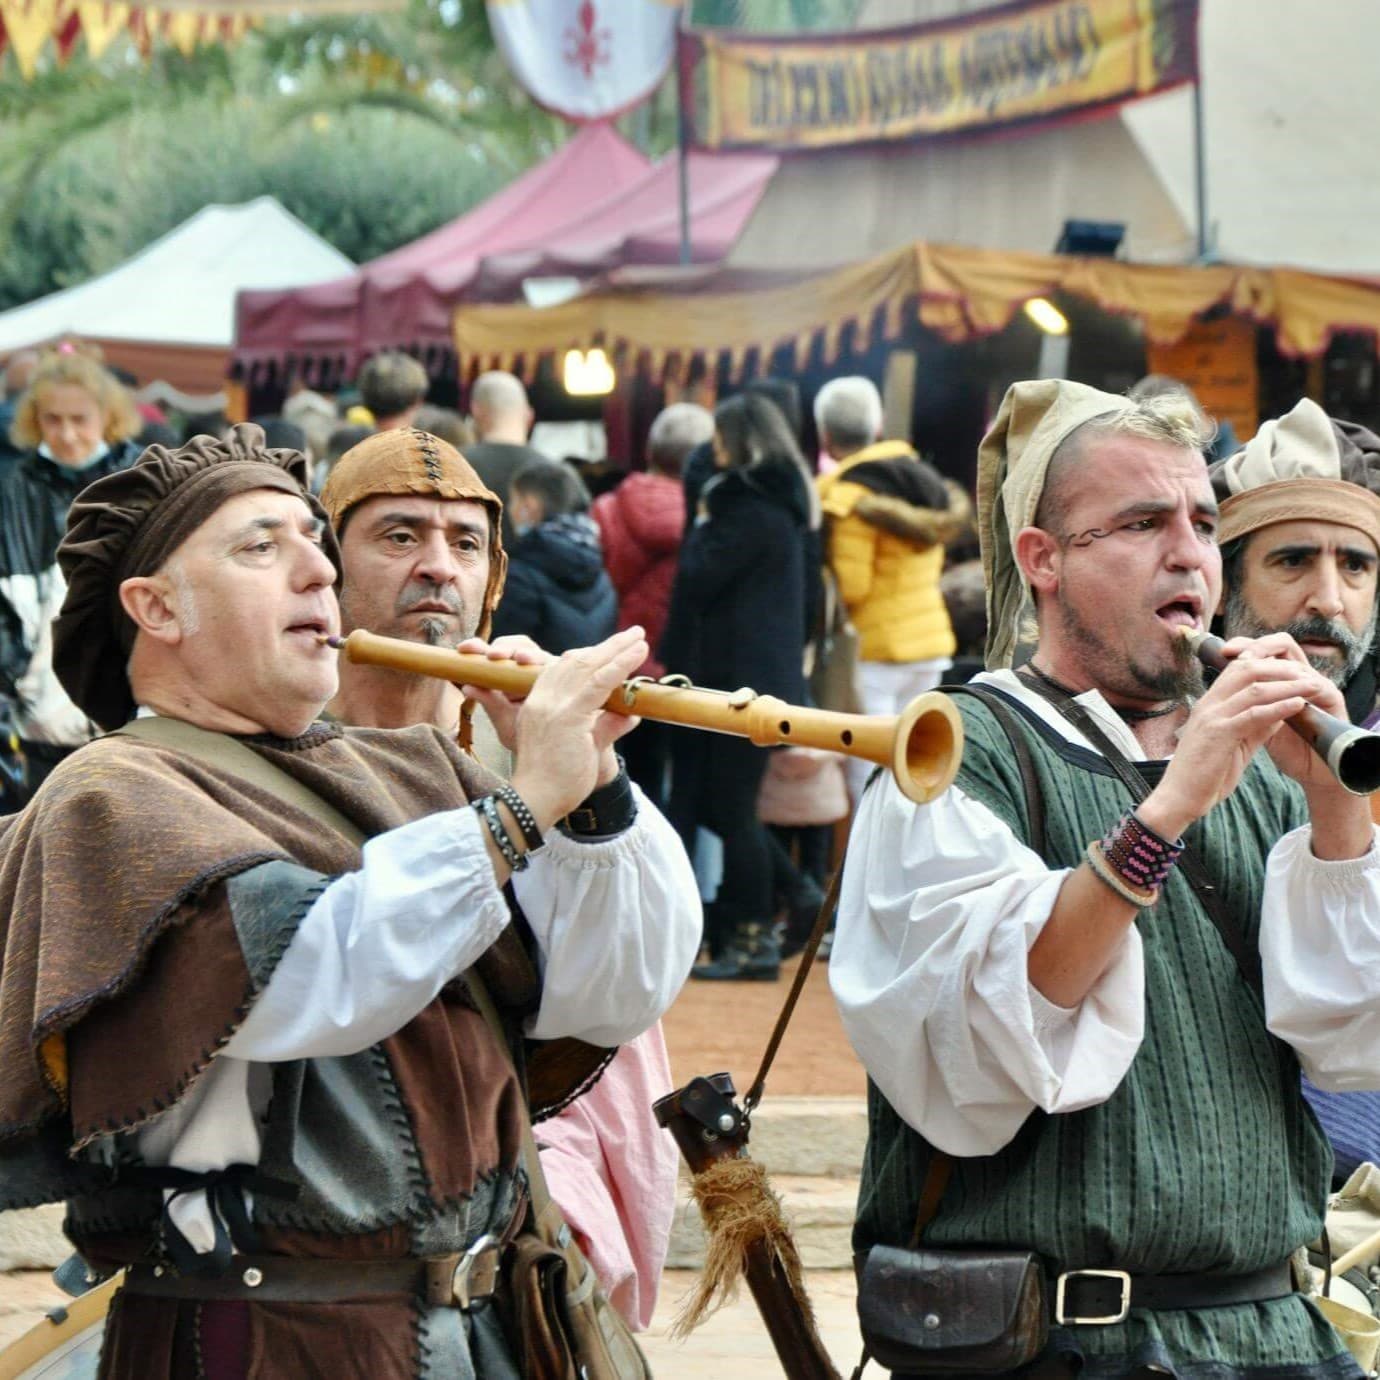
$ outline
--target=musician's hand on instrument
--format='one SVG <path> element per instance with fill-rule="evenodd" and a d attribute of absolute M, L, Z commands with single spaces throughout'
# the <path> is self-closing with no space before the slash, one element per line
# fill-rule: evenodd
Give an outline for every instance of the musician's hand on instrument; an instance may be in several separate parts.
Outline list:
<path fill-rule="evenodd" d="M 468 639 L 461 643 L 456 650 L 460 652 L 482 654 L 492 661 L 510 660 L 521 665 L 542 665 L 554 658 L 529 637 L 521 634 L 508 634 L 487 642 L 477 637 Z"/>
<path fill-rule="evenodd" d="M 516 759 L 513 784 L 545 828 L 579 804 L 597 786 L 612 781 L 619 767 L 611 745 L 639 722 L 637 718 L 607 711 L 602 707 L 612 693 L 638 669 L 650 651 L 641 628 L 632 627 L 593 647 L 569 651 L 544 667 L 516 716 Z"/>
<path fill-rule="evenodd" d="M 492 661 L 510 661 L 522 665 L 542 665 L 553 659 L 528 636 L 509 634 L 488 643 L 478 637 L 467 639 L 456 648 L 459 652 L 483 655 Z M 462 685 L 462 694 L 468 699 L 472 699 L 483 707 L 502 746 L 510 752 L 514 750 L 517 712 L 522 700 L 495 690 Z"/>
<path fill-rule="evenodd" d="M 1223 645 L 1223 655 L 1238 661 L 1257 659 L 1275 659 L 1298 666 L 1300 675 L 1312 683 L 1307 699 L 1322 710 L 1343 720 L 1349 718 L 1345 701 L 1339 688 L 1329 679 L 1314 668 L 1294 638 L 1287 633 L 1281 632 L 1257 638 L 1235 638 Z M 1347 794 L 1321 757 L 1297 734 L 1289 732 L 1276 735 L 1268 742 L 1268 750 L 1280 769 L 1309 791 L 1340 792 Z"/>
<path fill-rule="evenodd" d="M 1233 791 L 1254 754 L 1263 745 L 1294 734 L 1279 732 L 1286 720 L 1298 712 L 1316 690 L 1312 668 L 1298 665 L 1291 658 L 1238 656 L 1193 707 L 1164 776 L 1138 811 L 1147 825 L 1169 838 L 1177 838 L 1185 828 Z"/>

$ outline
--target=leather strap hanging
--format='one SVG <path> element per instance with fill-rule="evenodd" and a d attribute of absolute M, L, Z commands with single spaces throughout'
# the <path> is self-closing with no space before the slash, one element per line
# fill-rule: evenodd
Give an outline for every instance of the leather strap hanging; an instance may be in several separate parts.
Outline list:
<path fill-rule="evenodd" d="M 743 1100 L 744 1109 L 749 1113 L 759 1104 L 764 1093 L 766 1080 L 811 971 L 815 957 L 839 900 L 842 872 L 841 864 L 835 871 L 801 957 L 799 965 L 762 1057 L 757 1073 Z M 999 695 L 978 686 L 942 686 L 944 693 L 969 695 L 984 704 L 998 720 L 1009 739 L 1021 773 L 1031 836 L 1031 847 L 1042 854 L 1044 850 L 1043 802 L 1029 746 L 1010 709 Z M 880 768 L 869 778 L 868 787 L 880 772 Z"/>

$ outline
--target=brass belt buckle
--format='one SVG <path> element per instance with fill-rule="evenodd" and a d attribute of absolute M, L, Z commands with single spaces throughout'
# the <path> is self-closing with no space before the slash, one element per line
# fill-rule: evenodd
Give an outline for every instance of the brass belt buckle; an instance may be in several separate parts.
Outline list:
<path fill-rule="evenodd" d="M 1063 1325 L 1114 1325 L 1126 1320 L 1130 1310 L 1132 1289 L 1131 1275 L 1126 1271 L 1111 1269 L 1082 1269 L 1064 1272 L 1057 1277 L 1054 1316 L 1055 1323 Z M 1068 1280 L 1089 1277 L 1116 1279 L 1120 1282 L 1120 1294 L 1119 1311 L 1113 1314 L 1088 1316 L 1068 1315 L 1065 1310 L 1066 1286 Z"/>
<path fill-rule="evenodd" d="M 474 1304 L 488 1299 L 495 1289 L 499 1255 L 500 1238 L 491 1233 L 484 1233 L 462 1255 L 452 1274 L 451 1291 L 455 1305 L 463 1311 L 468 1311 Z M 490 1258 L 484 1260 L 486 1253 Z"/>

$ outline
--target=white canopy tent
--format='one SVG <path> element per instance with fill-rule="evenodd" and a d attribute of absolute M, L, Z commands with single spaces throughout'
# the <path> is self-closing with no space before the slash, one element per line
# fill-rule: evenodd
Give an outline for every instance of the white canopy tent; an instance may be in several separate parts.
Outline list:
<path fill-rule="evenodd" d="M 240 290 L 290 288 L 331 280 L 352 272 L 354 264 L 290 213 L 272 196 L 263 196 L 239 205 L 209 205 L 105 275 L 0 314 L 0 357 L 69 335 L 100 343 L 109 363 L 129 370 L 145 384 L 180 402 L 212 407 L 225 379 L 234 328 L 234 300 Z"/>

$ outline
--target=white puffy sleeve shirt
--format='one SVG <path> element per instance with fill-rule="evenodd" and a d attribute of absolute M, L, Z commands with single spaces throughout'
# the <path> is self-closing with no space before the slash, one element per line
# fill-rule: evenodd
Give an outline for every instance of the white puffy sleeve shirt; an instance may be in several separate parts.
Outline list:
<path fill-rule="evenodd" d="M 1033 1110 L 1072 1112 L 1108 1099 L 1130 1067 L 1144 1034 L 1144 975 L 1140 934 L 1132 925 L 1103 975 L 1076 1009 L 1055 1008 L 1028 981 L 1027 954 L 1049 917 L 1068 871 L 1049 869 L 994 813 L 955 787 L 927 806 L 915 806 L 885 777 L 865 796 L 855 823 L 844 878 L 830 978 L 850 1040 L 874 1081 L 902 1117 L 932 1144 L 956 1156 L 991 1155 L 1009 1142 Z M 1380 852 L 1343 864 L 1313 858 L 1306 827 L 1282 838 L 1269 855 L 1260 940 L 1270 1029 L 1295 1047 L 1308 1074 L 1323 1087 L 1380 1087 Z M 1015 696 L 1071 741 L 1091 746 L 1047 704 L 1007 671 L 979 678 Z M 1134 736 L 1095 691 L 1078 698 L 1129 757 L 1142 756 Z"/>
<path fill-rule="evenodd" d="M 360 869 L 334 880 L 314 902 L 243 1023 L 180 1102 L 135 1133 L 145 1162 L 202 1171 L 259 1159 L 261 1125 L 270 1089 L 268 1062 L 356 1053 L 400 1029 L 486 950 L 509 922 L 509 910 L 496 881 L 476 811 L 467 807 L 418 820 L 367 841 Z M 553 830 L 526 870 L 513 875 L 513 888 L 538 942 L 544 975 L 542 1002 L 527 1028 L 534 1038 L 576 1036 L 598 1045 L 624 1044 L 654 1024 L 680 990 L 699 947 L 702 919 L 693 873 L 677 834 L 639 791 L 637 818 L 629 830 L 605 840 L 583 843 Z M 214 1234 L 203 1192 L 173 1198 L 170 1211 L 196 1250 L 210 1250 Z"/>

